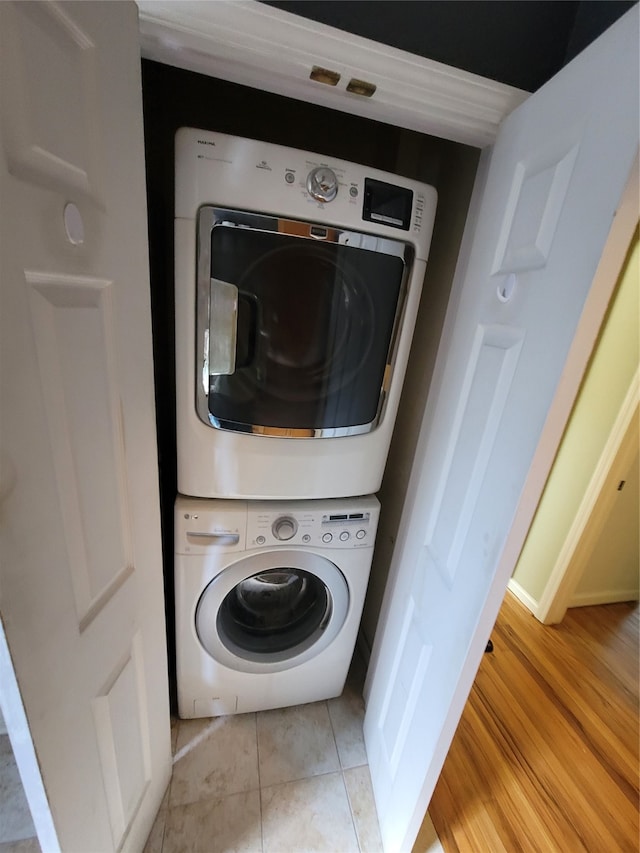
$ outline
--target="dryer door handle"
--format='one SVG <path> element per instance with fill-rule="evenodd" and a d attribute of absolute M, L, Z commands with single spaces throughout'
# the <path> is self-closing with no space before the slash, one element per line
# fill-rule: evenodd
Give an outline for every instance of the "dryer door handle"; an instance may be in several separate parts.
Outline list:
<path fill-rule="evenodd" d="M 238 305 L 238 289 L 234 284 L 211 277 L 210 284 L 209 327 L 208 355 L 209 359 L 209 375 L 230 375 L 235 372 Z"/>
<path fill-rule="evenodd" d="M 200 544 L 209 544 L 217 546 L 238 545 L 240 537 L 239 534 L 221 533 L 195 532 L 187 531 L 187 539 L 196 540 Z"/>

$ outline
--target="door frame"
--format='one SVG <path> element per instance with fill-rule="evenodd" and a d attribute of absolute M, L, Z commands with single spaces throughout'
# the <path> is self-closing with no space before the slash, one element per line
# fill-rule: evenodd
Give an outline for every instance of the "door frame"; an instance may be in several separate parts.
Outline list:
<path fill-rule="evenodd" d="M 261 7 L 250 0 L 234 3 L 224 0 L 208 5 L 209 21 L 197 16 L 193 3 L 158 3 L 140 0 L 142 57 L 269 91 L 394 124 L 412 130 L 484 148 L 494 142 L 500 122 L 528 95 L 447 67 L 275 10 Z M 622 264 L 638 218 L 638 170 L 637 159 L 615 218 L 535 454 L 503 552 L 472 639 L 469 656 L 459 676 L 450 711 L 434 755 L 434 767 L 443 763 L 468 695 L 468 687 L 475 674 L 508 579 L 514 569 L 558 447 L 617 278 L 605 270 L 616 256 Z M 420 82 L 424 93 L 421 97 L 411 92 L 410 104 L 403 109 L 390 102 L 354 100 L 340 90 L 310 84 L 307 76 L 311 63 L 341 71 L 346 79 L 357 69 L 362 77 L 371 74 L 373 80 L 390 78 L 389 89 L 404 99 L 407 82 Z M 486 175 L 489 149 L 482 154 L 469 215 L 472 220 Z M 455 89 L 460 98 L 449 122 L 439 109 Z M 489 88 L 481 92 L 482 83 L 491 88 L 498 106 L 493 127 L 488 127 Z M 427 779 L 418 802 L 425 812 L 435 779 Z M 460 252 L 459 267 L 465 264 L 465 241 Z M 454 290 L 450 298 L 450 312 L 457 298 Z M 378 623 L 384 623 L 385 603 Z"/>
<path fill-rule="evenodd" d="M 631 464 L 637 451 L 637 425 L 640 397 L 640 369 L 635 374 L 581 503 L 534 613 L 543 624 L 555 624 L 562 621 L 571 602 L 572 597 L 584 572 L 584 558 L 588 555 L 602 530 L 615 501 L 617 491 L 605 488 L 614 468 L 623 468 Z"/>
<path fill-rule="evenodd" d="M 212 5 L 139 0 L 142 54 L 145 58 L 371 118 L 423 133 L 483 148 L 468 217 L 474 218 L 485 180 L 490 151 L 500 123 L 529 94 L 395 49 L 249 1 L 220 0 Z M 532 463 L 502 555 L 470 646 L 472 650 L 459 677 L 448 720 L 434 757 L 434 765 L 444 760 L 468 695 L 468 684 L 475 675 L 498 605 L 517 560 L 550 470 L 617 279 L 612 270 L 621 267 L 638 220 L 638 163 L 636 159 L 607 241 Z M 311 83 L 307 76 L 312 63 L 340 71 L 344 77 L 370 75 L 373 83 L 382 78 L 388 87 L 380 101 L 353 98 L 341 88 Z M 468 248 L 464 240 L 459 255 L 459 268 L 464 266 Z M 387 598 L 380 613 L 379 625 L 385 622 Z M 389 93 L 407 103 L 401 107 L 393 103 Z M 452 290 L 449 311 L 453 310 L 458 295 Z M 410 87 L 420 82 L 422 94 Z"/>
<path fill-rule="evenodd" d="M 600 330 L 624 266 L 638 226 L 640 209 L 640 152 L 638 152 L 631 171 L 597 269 L 569 355 L 562 383 L 569 380 L 568 372 L 578 370 L 578 388 L 572 393 L 561 383 L 556 394 L 565 393 L 571 407 L 555 450 L 552 466 L 578 394 L 591 355 L 595 348 Z M 627 429 L 637 407 L 639 378 L 636 374 L 614 423 L 591 480 L 540 597 L 537 601 L 517 582 L 511 579 L 508 585 L 511 592 L 545 625 L 561 622 L 580 577 L 573 564 L 573 557 L 596 512 L 601 512 L 603 507 L 596 507 L 604 482 L 622 447 Z M 517 567 L 518 554 L 512 571 Z M 585 362 L 580 369 L 579 361 Z"/>
<path fill-rule="evenodd" d="M 501 121 L 531 94 L 515 87 L 431 60 L 250 0 L 219 0 L 209 3 L 169 0 L 138 0 L 141 52 L 144 58 L 292 98 L 481 148 L 494 142 Z M 377 89 L 371 98 L 349 93 L 345 88 L 352 78 L 373 83 Z M 335 72 L 341 77 L 335 86 L 309 80 L 312 65 Z"/>

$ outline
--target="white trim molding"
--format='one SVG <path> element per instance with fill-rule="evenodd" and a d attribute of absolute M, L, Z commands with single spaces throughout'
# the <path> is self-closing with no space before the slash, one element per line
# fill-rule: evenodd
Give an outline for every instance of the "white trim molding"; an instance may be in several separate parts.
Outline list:
<path fill-rule="evenodd" d="M 558 448 L 562 434 L 554 436 L 554 431 L 561 426 L 564 432 L 577 395 L 576 379 L 583 380 L 588 359 L 584 355 L 593 352 L 605 314 L 626 259 L 639 220 L 640 148 L 634 161 L 595 274 L 558 386 L 554 400 L 558 402 L 558 409 L 553 405 L 545 423 L 539 447 L 549 440 Z M 562 620 L 577 579 L 562 578 L 569 564 L 572 544 L 566 540 L 539 599 L 536 618 L 545 624 L 553 624 Z M 596 480 L 592 478 L 578 513 L 587 511 L 586 502 L 595 503 L 598 491 Z M 568 537 L 574 544 L 579 540 L 578 528 L 573 528 Z M 606 447 L 614 447 L 619 438 L 610 434 Z M 631 404 L 627 398 L 623 407 L 627 417 L 628 411 L 624 407 Z M 593 477 L 603 476 L 599 467 Z M 578 519 L 574 519 L 574 525 L 579 525 Z"/>
<path fill-rule="evenodd" d="M 539 603 L 525 588 L 512 577 L 508 583 L 508 589 L 531 613 L 535 615 L 538 609 Z"/>
<path fill-rule="evenodd" d="M 519 89 L 333 28 L 251 0 L 217 0 L 207 3 L 188 0 L 138 0 L 142 56 L 146 58 L 278 94 L 481 148 L 493 143 L 500 123 L 529 94 Z M 341 77 L 336 87 L 309 79 L 313 65 L 338 73 Z M 370 98 L 345 90 L 352 78 L 369 82 L 377 88 Z"/>
<path fill-rule="evenodd" d="M 609 477 L 615 463 L 621 464 L 623 468 L 632 462 L 637 446 L 635 441 L 629 439 L 629 430 L 634 420 L 638 420 L 640 401 L 640 368 L 634 376 L 581 503 L 540 600 L 536 617 L 545 624 L 553 624 L 562 620 L 567 608 L 572 602 L 573 594 L 581 575 L 582 561 L 575 558 L 583 552 L 588 554 L 599 534 L 616 495 L 615 490 L 603 491 L 605 483 Z M 584 600 L 582 604 L 597 603 Z"/>
<path fill-rule="evenodd" d="M 569 605 L 571 608 L 604 604 L 634 602 L 638 600 L 638 588 L 623 590 L 606 590 L 597 592 L 576 594 L 571 598 Z"/>

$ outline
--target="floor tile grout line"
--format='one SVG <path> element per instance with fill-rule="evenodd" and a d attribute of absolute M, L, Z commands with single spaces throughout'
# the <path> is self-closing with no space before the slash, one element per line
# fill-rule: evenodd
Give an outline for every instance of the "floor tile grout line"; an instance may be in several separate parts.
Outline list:
<path fill-rule="evenodd" d="M 353 767 L 345 768 L 343 762 L 339 749 L 338 754 L 341 772 L 342 780 L 350 812 L 352 823 L 359 853 L 362 853 L 362 846 L 351 798 L 345 776 L 345 771 Z M 337 738 L 335 738 L 335 732 L 334 725 L 329 706 L 328 705 L 329 716 L 332 728 L 334 731 L 334 738 L 336 741 L 336 749 L 337 747 Z M 368 766 L 368 761 L 366 764 L 357 766 Z"/>
<path fill-rule="evenodd" d="M 352 823 L 354 829 L 354 833 L 358 847 L 359 853 L 362 853 L 362 849 L 360 841 L 360 837 L 357 825 L 349 792 L 343 770 L 341 773 L 342 780 L 350 812 Z"/>
<path fill-rule="evenodd" d="M 270 788 L 285 786 L 314 780 L 327 776 L 332 776 L 339 775 L 341 779 L 348 806 L 358 850 L 357 853 L 362 853 L 360 838 L 346 781 L 344 774 L 346 772 L 340 768 L 336 770 L 330 771 L 299 778 L 276 783 L 272 785 L 268 785 L 260 789 L 261 801 L 262 799 L 262 792 Z M 356 769 L 360 767 L 368 767 L 368 763 L 363 765 L 358 765 L 354 768 L 345 768 L 348 770 Z M 263 843 L 263 852 L 264 850 L 264 841 Z"/>
<path fill-rule="evenodd" d="M 162 829 L 162 834 L 160 842 L 160 853 L 163 853 L 166 832 L 167 828 L 167 823 L 169 814 L 169 808 L 168 803 L 165 811 Z M 170 783 L 171 786 L 171 780 Z"/>
<path fill-rule="evenodd" d="M 326 706 L 327 712 L 336 750 L 338 761 L 339 769 L 342 770 L 343 768 L 343 764 L 342 759 L 337 741 L 334 725 L 329 705 L 329 700 L 324 700 Z"/>
<path fill-rule="evenodd" d="M 172 727 L 170 728 L 171 744 L 171 773 L 166 794 L 166 806 L 163 824 L 161 841 L 160 842 L 160 849 L 159 853 L 163 853 L 170 807 L 171 809 L 171 797 L 174 774 L 174 759 L 180 732 L 181 720 L 177 716 L 176 721 L 175 747 Z"/>
<path fill-rule="evenodd" d="M 343 769 L 339 767 L 333 770 L 323 771 L 320 773 L 313 774 L 309 776 L 298 777 L 284 781 L 273 783 L 260 788 L 261 791 L 276 787 L 307 781 L 327 776 L 343 773 Z M 366 766 L 368 765 L 358 765 L 358 767 Z M 345 768 L 348 770 L 353 768 Z"/>
<path fill-rule="evenodd" d="M 255 721 L 256 743 L 257 772 L 258 776 L 258 794 L 259 800 L 260 820 L 261 842 L 261 851 L 264 853 L 264 835 L 263 816 L 262 793 L 262 783 L 260 769 L 260 749 L 258 731 L 258 712 L 254 712 Z"/>
<path fill-rule="evenodd" d="M 345 771 L 355 769 L 359 767 L 366 767 L 370 776 L 368 760 L 364 763 L 346 767 L 343 764 L 342 757 L 338 748 L 334 724 L 329 705 L 329 700 L 326 700 L 330 723 L 336 744 L 343 784 L 344 786 L 350 811 L 351 817 L 358 846 L 358 850 L 362 853 L 361 841 L 356 822 L 351 799 L 345 776 Z M 379 828 L 379 820 L 376 808 L 375 813 L 375 818 Z"/>

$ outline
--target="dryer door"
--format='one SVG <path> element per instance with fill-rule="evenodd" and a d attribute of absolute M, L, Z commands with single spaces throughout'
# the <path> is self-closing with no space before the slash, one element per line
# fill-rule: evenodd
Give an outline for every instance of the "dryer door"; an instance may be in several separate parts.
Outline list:
<path fill-rule="evenodd" d="M 195 622 L 197 636 L 204 649 L 217 661 L 235 670 L 247 672 L 276 672 L 291 668 L 317 655 L 337 637 L 347 617 L 349 602 L 348 585 L 341 571 L 328 559 L 309 552 L 292 550 L 280 550 L 252 555 L 230 566 L 214 578 L 203 591 L 196 609 Z"/>
<path fill-rule="evenodd" d="M 198 213 L 198 299 L 196 339 L 197 360 L 196 397 L 199 419 L 215 428 L 290 438 L 332 437 L 369 432 L 377 426 L 382 417 L 394 363 L 397 338 L 413 251 L 410 244 L 360 233 L 343 231 L 302 221 L 294 221 L 204 206 Z"/>

